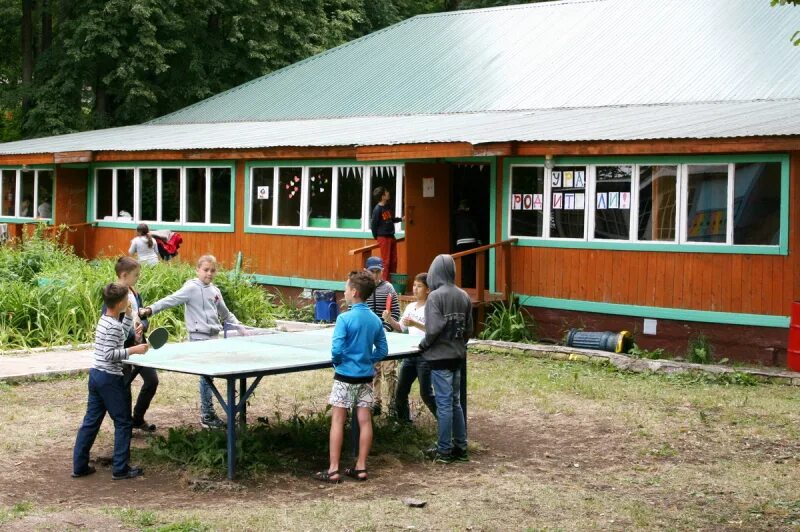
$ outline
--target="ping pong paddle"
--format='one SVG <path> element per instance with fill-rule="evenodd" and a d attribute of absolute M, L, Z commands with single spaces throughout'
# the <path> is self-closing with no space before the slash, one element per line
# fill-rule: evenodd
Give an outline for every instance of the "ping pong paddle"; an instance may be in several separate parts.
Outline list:
<path fill-rule="evenodd" d="M 155 329 L 148 335 L 147 340 L 151 347 L 155 349 L 158 349 L 162 347 L 166 344 L 169 336 L 167 329 L 163 327 L 159 327 Z"/>
<path fill-rule="evenodd" d="M 391 312 L 392 297 L 390 293 L 390 295 L 388 295 L 386 302 L 386 312 L 387 310 L 390 314 Z"/>

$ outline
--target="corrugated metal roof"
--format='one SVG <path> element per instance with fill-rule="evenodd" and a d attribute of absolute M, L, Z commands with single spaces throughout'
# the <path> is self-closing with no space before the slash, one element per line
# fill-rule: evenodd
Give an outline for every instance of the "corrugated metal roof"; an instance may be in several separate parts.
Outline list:
<path fill-rule="evenodd" d="M 291 120 L 335 117 L 495 111 L 790 98 L 800 97 L 800 52 L 788 39 L 800 25 L 800 7 L 770 7 L 768 0 L 573 0 L 419 16 L 321 54 L 154 121 L 160 123 Z"/>
<path fill-rule="evenodd" d="M 794 135 L 800 133 L 800 98 L 791 100 L 606 107 L 433 115 L 370 117 L 264 122 L 144 125 L 117 128 L 0 144 L 0 154 L 21 154 L 78 151 L 126 151 L 254 148 L 288 146 L 324 146 L 381 145 L 439 142 L 466 142 L 474 144 L 508 141 L 554 141 L 627 140 L 681 138 L 714 138 L 752 136 Z"/>

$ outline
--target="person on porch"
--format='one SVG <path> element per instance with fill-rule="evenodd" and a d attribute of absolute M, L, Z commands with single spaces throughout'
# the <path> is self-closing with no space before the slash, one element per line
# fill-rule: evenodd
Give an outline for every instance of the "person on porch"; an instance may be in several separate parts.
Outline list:
<path fill-rule="evenodd" d="M 391 199 L 391 195 L 386 187 L 380 186 L 373 191 L 373 198 L 378 201 L 372 213 L 370 226 L 373 236 L 377 241 L 380 250 L 381 258 L 385 267 L 382 274 L 384 281 L 390 281 L 390 273 L 395 273 L 397 268 L 397 248 L 396 239 L 394 233 L 394 224 L 401 222 L 403 218 L 395 217 L 389 203 Z"/>

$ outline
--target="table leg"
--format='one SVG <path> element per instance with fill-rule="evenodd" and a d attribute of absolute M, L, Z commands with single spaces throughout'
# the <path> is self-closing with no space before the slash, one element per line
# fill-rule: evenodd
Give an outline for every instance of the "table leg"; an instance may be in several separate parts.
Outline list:
<path fill-rule="evenodd" d="M 246 429 L 247 415 L 247 391 L 246 378 L 239 378 L 239 396 L 241 404 L 240 409 L 240 417 L 239 419 L 242 430 Z"/>
<path fill-rule="evenodd" d="M 228 479 L 232 481 L 235 477 L 236 453 L 236 435 L 235 430 L 236 402 L 235 394 L 236 388 L 236 380 L 233 378 L 227 378 L 227 405 L 225 405 L 227 417 L 227 445 Z"/>

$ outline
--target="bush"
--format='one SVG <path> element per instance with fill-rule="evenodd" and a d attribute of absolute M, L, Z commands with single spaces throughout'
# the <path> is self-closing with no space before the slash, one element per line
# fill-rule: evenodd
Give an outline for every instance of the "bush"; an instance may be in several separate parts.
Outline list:
<path fill-rule="evenodd" d="M 115 279 L 114 266 L 116 258 L 106 258 L 87 261 L 76 256 L 72 250 L 44 237 L 40 227 L 31 238 L 0 247 L 0 345 L 9 349 L 91 342 L 102 305 L 101 291 L 104 286 Z M 257 327 L 273 326 L 276 310 L 272 296 L 253 282 L 250 275 L 221 271 L 215 279 L 229 308 L 245 324 Z M 194 266 L 178 260 L 143 268 L 137 287 L 146 305 L 174 292 L 195 275 Z M 168 328 L 172 340 L 184 339 L 186 333 L 183 321 L 184 309 L 177 307 L 158 314 L 151 321 L 151 327 L 162 326 Z"/>
<path fill-rule="evenodd" d="M 533 330 L 534 324 L 532 316 L 526 311 L 516 304 L 513 303 L 508 307 L 503 304 L 497 305 L 488 316 L 484 324 L 484 328 L 480 334 L 480 338 L 486 340 L 498 340 L 514 342 L 526 342 L 535 341 L 536 337 Z"/>

